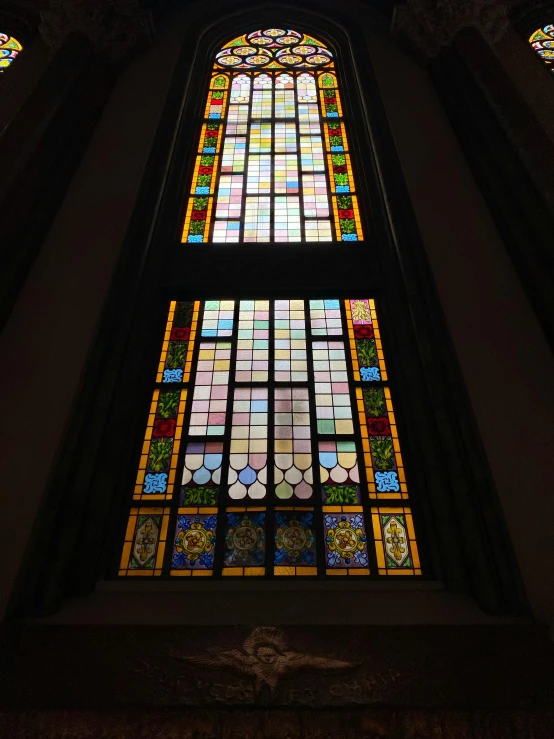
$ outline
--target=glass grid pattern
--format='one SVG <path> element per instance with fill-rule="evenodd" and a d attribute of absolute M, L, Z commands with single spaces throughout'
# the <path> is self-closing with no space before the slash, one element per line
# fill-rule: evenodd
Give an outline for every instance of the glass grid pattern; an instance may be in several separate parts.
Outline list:
<path fill-rule="evenodd" d="M 331 61 L 325 73 L 317 70 L 214 71 L 208 96 L 205 125 L 214 128 L 203 132 L 186 215 L 182 241 L 189 243 L 207 243 L 357 241 L 364 239 L 334 65 Z M 262 203 L 249 199 L 249 195 L 263 195 L 268 198 Z M 256 210 L 261 204 L 265 213 L 259 219 Z M 282 199 L 282 195 L 299 197 L 291 200 Z"/>
<path fill-rule="evenodd" d="M 391 393 L 386 374 L 375 301 L 368 299 L 329 299 L 171 301 L 159 363 L 175 355 L 183 363 L 187 344 L 193 344 L 191 370 L 186 376 L 157 374 L 125 530 L 119 576 L 306 577 L 421 575 L 421 569 Z M 212 333 L 192 341 L 194 323 Z M 365 375 L 366 366 L 380 371 Z M 221 323 L 225 337 L 217 335 Z"/>

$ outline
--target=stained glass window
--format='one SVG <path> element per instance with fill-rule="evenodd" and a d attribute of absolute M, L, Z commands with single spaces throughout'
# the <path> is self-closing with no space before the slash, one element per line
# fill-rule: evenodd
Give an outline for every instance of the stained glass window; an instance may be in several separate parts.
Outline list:
<path fill-rule="evenodd" d="M 12 36 L 0 32 L 0 73 L 4 72 L 13 62 L 23 48 L 20 42 Z"/>
<path fill-rule="evenodd" d="M 550 24 L 538 29 L 530 36 L 529 41 L 532 47 L 551 71 L 554 72 L 554 25 Z"/>
<path fill-rule="evenodd" d="M 149 409 L 145 409 L 144 434 L 128 510 L 119 570 L 119 576 L 184 577 L 377 577 L 422 574 L 416 536 L 375 301 L 371 298 L 327 299 L 222 299 L 170 302 Z"/>
<path fill-rule="evenodd" d="M 215 56 L 186 211 L 182 241 L 189 244 L 203 243 L 363 241 L 363 234 L 345 120 L 333 54 L 322 41 L 290 29 L 271 28 L 246 34 L 227 43 Z"/>

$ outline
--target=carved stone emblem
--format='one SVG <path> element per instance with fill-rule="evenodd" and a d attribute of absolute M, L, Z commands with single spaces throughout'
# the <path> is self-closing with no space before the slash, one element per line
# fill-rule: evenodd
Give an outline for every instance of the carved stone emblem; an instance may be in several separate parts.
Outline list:
<path fill-rule="evenodd" d="M 335 671 L 351 669 L 359 666 L 362 663 L 350 662 L 289 650 L 285 634 L 275 627 L 256 627 L 244 641 L 242 649 L 221 650 L 217 651 L 209 649 L 206 653 L 193 655 L 182 655 L 172 650 L 171 655 L 176 659 L 221 670 L 231 671 L 250 678 L 257 696 L 266 685 L 273 697 L 280 681 L 293 673 L 301 671 Z"/>

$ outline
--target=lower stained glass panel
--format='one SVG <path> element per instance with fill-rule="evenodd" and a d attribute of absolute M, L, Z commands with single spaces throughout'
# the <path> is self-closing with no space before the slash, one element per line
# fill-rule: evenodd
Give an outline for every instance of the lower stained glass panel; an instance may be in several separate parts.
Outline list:
<path fill-rule="evenodd" d="M 408 492 L 396 420 L 386 370 L 374 299 L 286 299 L 171 301 L 133 491 L 140 507 L 130 507 L 118 571 L 119 576 L 194 577 L 257 577 L 418 576 L 422 573 Z M 173 538 L 166 548 L 168 530 Z"/>

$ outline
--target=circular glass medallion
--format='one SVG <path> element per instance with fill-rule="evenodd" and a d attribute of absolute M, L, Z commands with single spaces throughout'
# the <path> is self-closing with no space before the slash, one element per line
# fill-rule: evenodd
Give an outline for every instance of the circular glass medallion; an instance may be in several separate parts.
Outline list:
<path fill-rule="evenodd" d="M 262 37 L 257 37 L 251 38 L 250 37 L 249 42 L 256 45 L 265 46 L 273 43 L 273 40 L 269 38 L 261 36 Z"/>
<path fill-rule="evenodd" d="M 286 30 L 282 29 L 278 29 L 272 28 L 273 29 L 268 29 L 263 31 L 263 33 L 267 36 L 274 37 L 272 38 L 280 37 L 286 35 Z"/>
<path fill-rule="evenodd" d="M 292 49 L 292 51 L 296 54 L 300 54 L 304 56 L 304 55 L 313 54 L 316 52 L 316 48 L 309 46 L 297 46 Z"/>
<path fill-rule="evenodd" d="M 217 60 L 218 63 L 227 66 L 234 66 L 238 64 L 241 64 L 243 60 L 241 58 L 234 56 L 225 56 L 218 59 Z"/>
<path fill-rule="evenodd" d="M 264 55 L 248 56 L 246 60 L 249 64 L 258 66 L 263 65 L 269 62 L 270 58 Z"/>
<path fill-rule="evenodd" d="M 285 46 L 293 44 L 298 42 L 299 40 L 297 37 L 293 36 L 285 36 L 281 37 L 276 39 L 276 40 L 278 44 Z"/>
<path fill-rule="evenodd" d="M 287 54 L 279 57 L 279 62 L 285 64 L 291 65 L 295 65 L 303 61 L 302 57 L 295 55 Z"/>
<path fill-rule="evenodd" d="M 246 56 L 257 53 L 257 49 L 250 47 L 240 47 L 238 48 L 233 48 L 233 54 L 235 54 L 241 56 Z"/>
<path fill-rule="evenodd" d="M 317 65 L 325 64 L 331 61 L 329 57 L 319 54 L 306 57 L 306 61 L 312 64 Z"/>

